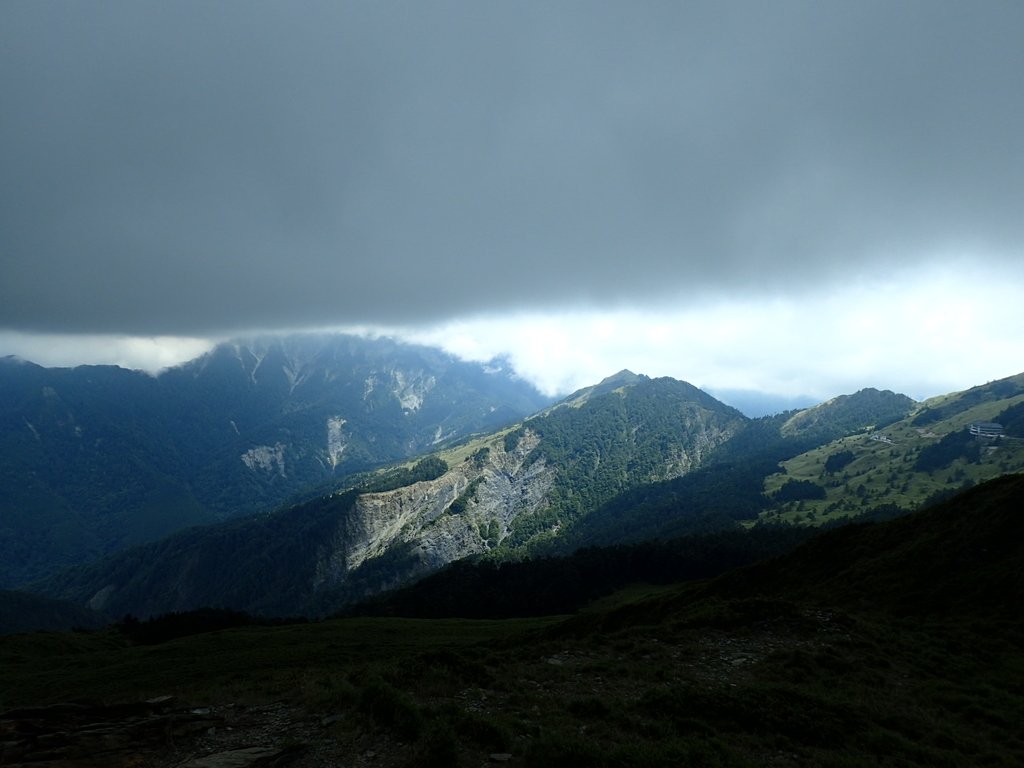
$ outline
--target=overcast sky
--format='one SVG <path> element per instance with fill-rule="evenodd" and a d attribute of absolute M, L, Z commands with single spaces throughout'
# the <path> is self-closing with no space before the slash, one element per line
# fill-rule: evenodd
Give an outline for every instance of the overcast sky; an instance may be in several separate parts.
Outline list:
<path fill-rule="evenodd" d="M 4 0 L 0 5 L 0 350 L 52 365 L 102 361 L 152 369 L 198 354 L 214 340 L 257 330 L 372 327 L 439 344 L 467 357 L 507 353 L 523 373 L 552 393 L 587 384 L 624 367 L 652 375 L 672 375 L 711 389 L 738 388 L 823 397 L 875 385 L 922 397 L 1024 371 L 1024 2 L 694 2 L 189 2 Z"/>

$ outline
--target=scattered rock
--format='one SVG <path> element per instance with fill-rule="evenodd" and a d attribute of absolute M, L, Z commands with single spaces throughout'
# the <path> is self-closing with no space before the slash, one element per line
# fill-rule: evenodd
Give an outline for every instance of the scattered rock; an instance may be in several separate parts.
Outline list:
<path fill-rule="evenodd" d="M 182 765 L 181 768 L 272 768 L 286 764 L 297 756 L 296 750 L 265 747 L 249 747 L 230 750 L 194 759 Z"/>
<path fill-rule="evenodd" d="M 177 739 L 190 738 L 220 724 L 217 718 L 196 715 L 186 711 L 179 712 L 169 711 L 169 696 L 145 702 L 113 705 L 71 703 L 9 711 L 0 715 L 0 765 L 35 764 L 47 766 L 66 766 L 115 768 L 150 764 L 153 755 L 168 751 Z"/>

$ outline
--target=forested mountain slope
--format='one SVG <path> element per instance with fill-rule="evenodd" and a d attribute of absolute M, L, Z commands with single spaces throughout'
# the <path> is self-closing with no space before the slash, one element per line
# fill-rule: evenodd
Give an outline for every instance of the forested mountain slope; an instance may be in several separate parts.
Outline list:
<path fill-rule="evenodd" d="M 582 401 L 575 397 L 514 428 L 478 438 L 417 463 L 411 470 L 400 468 L 364 478 L 360 488 L 332 495 L 260 518 L 183 532 L 169 539 L 64 573 L 46 582 L 45 591 L 119 615 L 126 612 L 142 615 L 207 606 L 241 609 L 257 613 L 319 613 L 423 575 L 463 557 L 488 554 L 498 557 L 523 556 L 578 524 L 593 509 L 626 490 L 657 480 L 682 476 L 699 466 L 747 423 L 745 418 L 685 382 L 637 377 L 632 382 L 611 387 Z"/>
<path fill-rule="evenodd" d="M 228 342 L 194 361 L 153 376 L 108 365 L 49 370 L 11 357 L 0 361 L 0 586 L 16 583 L 193 525 L 266 511 L 320 487 L 341 484 L 348 475 L 433 450 L 450 439 L 512 423 L 551 402 L 499 363 L 488 366 L 462 362 L 435 349 L 403 344 L 387 339 L 311 335 Z"/>
<path fill-rule="evenodd" d="M 182 532 L 172 538 L 46 579 L 37 590 L 118 616 L 128 612 L 143 616 L 207 606 L 270 615 L 322 615 L 380 592 L 407 584 L 465 557 L 500 561 L 569 554 L 582 547 L 617 545 L 731 531 L 796 516 L 802 524 L 826 519 L 804 511 L 812 504 L 826 504 L 834 490 L 840 501 L 832 516 L 890 517 L 908 510 L 841 487 L 863 457 L 837 469 L 832 458 L 844 446 L 861 446 L 889 484 L 935 476 L 920 466 L 925 450 L 906 457 L 878 436 L 900 435 L 906 429 L 923 438 L 912 422 L 926 412 L 901 395 L 866 389 L 815 407 L 809 416 L 800 411 L 751 421 L 688 383 L 621 372 L 511 427 L 469 439 L 415 462 L 353 477 L 353 486 L 257 518 Z M 951 396 L 940 402 L 950 421 L 933 421 L 928 428 L 966 427 L 972 419 L 1001 415 L 1010 426 L 1024 395 L 1010 394 L 1013 382 L 962 398 Z M 981 480 L 1014 470 L 1014 448 L 999 443 L 975 443 L 981 462 L 970 465 Z M 830 489 L 798 474 L 807 465 L 838 476 Z M 955 489 L 955 473 L 942 481 Z"/>

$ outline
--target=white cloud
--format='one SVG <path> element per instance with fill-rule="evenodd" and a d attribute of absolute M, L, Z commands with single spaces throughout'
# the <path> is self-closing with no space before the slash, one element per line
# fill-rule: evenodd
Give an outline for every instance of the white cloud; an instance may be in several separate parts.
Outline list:
<path fill-rule="evenodd" d="M 185 337 L 161 336 L 150 337 L 115 335 L 38 334 L 0 331 L 0 354 L 17 356 L 47 367 L 69 367 L 82 364 L 94 364 L 113 365 L 155 373 L 162 369 L 190 360 L 210 350 L 215 340 Z"/>
<path fill-rule="evenodd" d="M 586 386 L 624 367 L 653 376 L 673 376 L 709 389 L 748 389 L 788 396 L 807 395 L 821 399 L 868 386 L 895 389 L 920 399 L 1024 371 L 1024 307 L 1020 303 L 1024 281 L 1020 275 L 965 269 L 955 264 L 922 272 L 896 269 L 874 280 L 863 280 L 821 291 L 768 298 L 734 299 L 635 309 L 536 313 L 462 320 L 407 334 L 412 340 L 438 345 L 467 359 L 485 359 L 505 352 L 520 373 L 551 394 Z"/>
<path fill-rule="evenodd" d="M 838 286 L 771 297 L 734 298 L 603 310 L 580 308 L 465 318 L 425 328 L 346 327 L 333 329 L 367 335 L 386 334 L 440 347 L 465 359 L 486 360 L 505 354 L 520 374 L 549 394 L 565 393 L 592 384 L 624 367 L 651 376 L 672 376 L 710 390 L 754 390 L 779 396 L 823 399 L 869 386 L 892 389 L 921 399 L 1024 371 L 1024 272 L 993 271 L 949 260 L 927 271 L 903 269 Z M 0 334 L 0 354 L 15 354 L 45 365 L 106 363 L 153 372 L 199 355 L 211 347 L 214 340 L 185 337 L 39 335 L 4 332 Z"/>

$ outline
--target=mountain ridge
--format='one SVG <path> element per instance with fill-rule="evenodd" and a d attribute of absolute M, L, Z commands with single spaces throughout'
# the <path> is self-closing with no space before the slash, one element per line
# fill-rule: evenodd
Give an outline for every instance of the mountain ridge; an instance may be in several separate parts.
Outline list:
<path fill-rule="evenodd" d="M 480 437 L 431 459 L 438 465 L 437 476 L 381 491 L 368 487 L 333 494 L 257 521 L 179 534 L 170 543 L 150 545 L 134 554 L 83 567 L 50 580 L 45 591 L 115 613 L 144 615 L 204 606 L 290 613 L 288 605 L 314 614 L 325 601 L 335 607 L 424 574 L 462 557 L 490 554 L 520 557 L 584 517 L 591 507 L 636 483 L 683 475 L 700 464 L 745 421 L 740 414 L 701 393 L 697 403 L 690 399 L 695 388 L 681 381 L 642 378 L 623 389 L 594 395 L 576 407 L 554 409 L 526 420 L 520 426 Z M 264 599 L 219 591 L 217 574 L 223 569 L 252 587 L 277 572 L 286 584 L 266 587 L 275 596 Z M 258 552 L 265 548 L 281 549 L 283 562 L 269 563 L 265 554 L 235 558 L 234 551 Z M 292 535 L 295 545 L 285 542 L 292 527 L 317 533 Z M 198 568 L 204 577 L 192 581 L 180 575 Z M 244 543 L 247 536 L 264 544 Z M 155 568 L 164 575 L 152 581 Z"/>
<path fill-rule="evenodd" d="M 0 364 L 0 515 L 9 523 L 0 530 L 0 586 L 36 578 L 58 566 L 85 561 L 189 526 L 265 511 L 348 475 L 407 458 L 461 436 L 515 422 L 551 402 L 505 367 L 466 363 L 433 348 L 337 335 L 305 335 L 262 340 L 254 349 L 242 342 L 225 342 L 199 358 L 154 376 L 107 365 L 49 369 L 33 364 Z"/>
<path fill-rule="evenodd" d="M 965 435 L 966 420 L 980 414 L 991 416 L 1024 403 L 1024 384 L 1011 380 L 984 385 L 924 406 L 896 393 L 867 388 L 802 411 L 752 420 L 685 381 L 644 376 L 623 370 L 503 428 L 473 433 L 424 458 L 404 455 L 400 464 L 322 484 L 315 499 L 232 524 L 199 529 L 50 578 L 33 588 L 112 612 L 146 615 L 204 607 L 244 610 L 269 615 L 320 615 L 380 591 L 407 583 L 461 558 L 517 559 L 570 553 L 581 547 L 663 539 L 782 521 L 818 523 L 858 514 L 881 518 L 907 511 L 869 489 L 859 492 L 864 449 L 887 483 L 929 483 L 947 493 L 956 489 L 963 459 L 939 472 L 920 469 L 925 452 L 902 455 L 878 436 L 925 429 L 913 423 L 937 405 L 948 418 L 930 421 L 927 428 Z M 254 400 L 278 395 L 303 389 L 314 404 L 327 381 L 325 366 L 309 368 L 315 344 L 291 358 L 274 342 L 254 351 L 242 344 L 224 347 L 173 375 L 193 379 L 209 374 L 243 383 Z M 430 377 L 376 367 L 377 373 L 346 384 L 359 401 L 402 421 L 431 408 L 424 386 Z M 286 479 L 293 466 L 283 445 L 264 443 L 233 457 L 231 470 Z M 1024 467 L 1024 452 L 974 440 L 969 468 L 979 480 Z M 220 416 L 236 437 L 274 427 L 276 416 L 243 401 Z M 387 350 L 350 339 L 327 354 L 386 358 Z M 106 370 L 91 373 L 140 386 L 137 380 Z M 327 441 L 345 427 L 327 419 Z M 852 457 L 847 468 L 834 469 L 844 450 Z M 324 411 L 314 411 L 313 422 L 322 430 Z M 820 511 L 842 493 L 841 506 Z M 429 420 L 424 435 L 441 429 Z M 243 421 L 255 414 L 264 424 Z"/>
<path fill-rule="evenodd" d="M 1000 475 L 1024 469 L 1024 442 L 1013 436 L 1024 437 L 1024 429 L 1017 427 L 1013 410 L 1024 408 L 1024 375 L 1020 374 L 918 403 L 901 418 L 833 440 L 799 455 L 782 460 L 778 471 L 765 478 L 765 494 L 776 495 L 780 502 L 762 516 L 766 520 L 821 523 L 862 514 L 872 509 L 889 508 L 891 514 L 908 511 L 928 501 Z M 970 435 L 970 424 L 979 421 L 991 422 L 1005 420 L 1009 429 L 1003 438 L 986 439 Z"/>
<path fill-rule="evenodd" d="M 142 616 L 205 607 L 284 615 L 296 612 L 317 615 L 414 580 L 464 557 L 518 559 L 537 554 L 564 554 L 579 546 L 639 540 L 634 532 L 644 530 L 650 538 L 732 529 L 755 519 L 768 503 L 761 491 L 762 478 L 776 467 L 776 462 L 822 440 L 822 429 L 809 430 L 819 437 L 782 436 L 779 427 L 789 416 L 751 421 L 686 382 L 628 374 L 606 378 L 603 392 L 589 387 L 510 428 L 474 438 L 415 465 L 436 464 L 430 478 L 402 479 L 410 471 L 401 467 L 364 477 L 362 487 L 277 513 L 257 522 L 181 535 L 164 549 L 154 548 L 98 566 L 86 567 L 49 581 L 44 591 L 120 615 L 129 612 Z M 612 511 L 604 518 L 620 529 L 634 529 L 631 538 L 590 524 L 606 507 Z M 857 407 L 862 414 L 876 406 L 883 415 L 889 403 L 868 394 Z M 749 499 L 737 505 L 722 495 L 750 484 Z M 220 588 L 219 567 L 231 573 L 242 591 Z M 661 529 L 640 522 L 639 509 L 656 510 Z M 212 552 L 252 551 L 240 559 Z M 726 506 L 714 513 L 707 503 L 720 499 Z M 252 598 L 262 579 L 264 597 Z M 308 532 L 290 537 L 292 527 Z M 184 581 L 180 573 L 200 574 Z M 267 550 L 281 553 L 268 559 Z"/>

